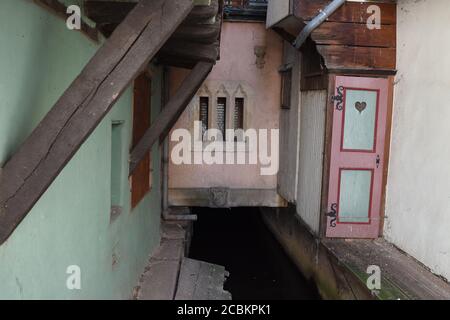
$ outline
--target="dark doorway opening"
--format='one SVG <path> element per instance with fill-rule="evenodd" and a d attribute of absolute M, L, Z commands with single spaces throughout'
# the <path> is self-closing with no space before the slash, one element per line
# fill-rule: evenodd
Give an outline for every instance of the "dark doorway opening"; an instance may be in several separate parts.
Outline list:
<path fill-rule="evenodd" d="M 204 208 L 194 208 L 192 212 L 199 216 L 199 220 L 195 223 L 190 252 L 191 258 L 224 266 L 230 272 L 230 276 L 225 284 L 225 290 L 231 292 L 234 300 L 283 300 L 320 299 L 314 284 L 310 282 L 302 275 L 264 223 L 257 208 L 216 209 Z"/>

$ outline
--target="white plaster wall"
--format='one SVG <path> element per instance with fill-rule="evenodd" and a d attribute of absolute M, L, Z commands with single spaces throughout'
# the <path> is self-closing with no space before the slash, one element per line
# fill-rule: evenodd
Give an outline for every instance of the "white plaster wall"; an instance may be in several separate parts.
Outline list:
<path fill-rule="evenodd" d="M 397 58 L 398 74 L 396 78 L 394 106 L 393 131 L 387 193 L 387 202 L 385 228 L 384 232 L 387 239 L 426 265 L 435 273 L 450 279 L 450 71 L 450 61 L 447 57 L 450 53 L 450 4 L 448 0 L 399 0 L 398 5 L 398 53 Z"/>

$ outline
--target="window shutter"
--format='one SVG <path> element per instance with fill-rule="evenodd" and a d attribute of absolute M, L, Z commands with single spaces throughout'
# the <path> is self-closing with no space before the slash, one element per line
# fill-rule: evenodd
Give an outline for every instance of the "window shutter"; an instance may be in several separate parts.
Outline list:
<path fill-rule="evenodd" d="M 133 118 L 133 147 L 137 144 L 151 125 L 151 79 L 145 74 L 143 74 L 135 80 L 134 87 Z M 150 151 L 144 159 L 143 159 L 134 172 L 131 179 L 131 202 L 132 208 L 136 207 L 150 190 L 151 186 L 151 178 L 150 174 L 151 160 Z"/>

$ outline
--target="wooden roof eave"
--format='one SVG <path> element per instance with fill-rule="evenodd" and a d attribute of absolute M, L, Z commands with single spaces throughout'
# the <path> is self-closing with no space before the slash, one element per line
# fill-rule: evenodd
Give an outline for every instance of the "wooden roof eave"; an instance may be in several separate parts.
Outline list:
<path fill-rule="evenodd" d="M 331 73 L 337 73 L 341 72 L 363 74 L 396 74 L 396 3 L 393 1 L 347 2 L 316 29 L 311 33 L 310 38 L 315 45 L 318 52 L 322 57 L 327 71 Z M 314 1 L 310 0 L 296 0 L 290 14 L 272 27 L 282 38 L 292 44 L 296 37 L 323 6 L 330 2 L 329 0 Z M 367 11 L 368 5 L 378 4 L 384 13 L 381 17 L 381 29 L 368 30 L 366 23 L 369 15 Z M 305 50 L 301 46 L 300 51 Z"/>

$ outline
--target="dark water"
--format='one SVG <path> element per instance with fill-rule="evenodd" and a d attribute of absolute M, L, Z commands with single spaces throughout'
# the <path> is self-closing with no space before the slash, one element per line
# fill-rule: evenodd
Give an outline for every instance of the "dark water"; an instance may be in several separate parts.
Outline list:
<path fill-rule="evenodd" d="M 221 209 L 197 208 L 193 212 L 199 215 L 199 221 L 195 223 L 190 255 L 191 258 L 225 266 L 231 275 L 225 285 L 225 289 L 231 292 L 234 300 L 280 300 L 319 299 L 315 286 L 306 280 L 283 250 L 278 242 L 264 224 L 257 208 Z"/>

